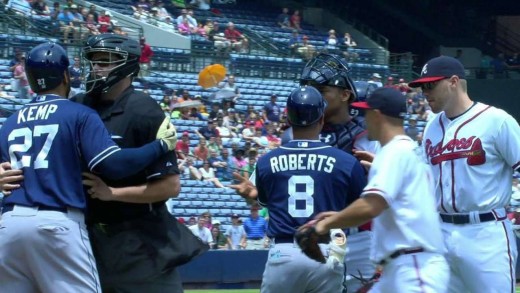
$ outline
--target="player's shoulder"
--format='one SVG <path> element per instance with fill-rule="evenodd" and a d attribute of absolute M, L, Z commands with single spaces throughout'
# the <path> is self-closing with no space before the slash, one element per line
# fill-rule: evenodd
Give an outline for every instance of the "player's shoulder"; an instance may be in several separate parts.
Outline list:
<path fill-rule="evenodd" d="M 165 115 L 157 101 L 147 94 L 140 91 L 135 90 L 130 92 L 128 98 L 126 106 L 124 111 L 128 111 L 132 112 L 132 114 L 140 116 L 146 116 Z"/>

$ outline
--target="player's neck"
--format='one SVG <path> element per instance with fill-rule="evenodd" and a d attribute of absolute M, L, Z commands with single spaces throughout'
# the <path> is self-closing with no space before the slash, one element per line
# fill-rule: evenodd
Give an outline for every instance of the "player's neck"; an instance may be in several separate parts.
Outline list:
<path fill-rule="evenodd" d="M 467 94 L 465 94 L 461 96 L 461 97 L 454 101 L 454 103 L 444 111 L 447 117 L 451 119 L 455 118 L 463 114 L 464 113 L 475 104 L 475 102 L 471 100 Z"/>
<path fill-rule="evenodd" d="M 346 123 L 351 120 L 351 116 L 348 113 L 348 109 L 345 111 L 339 111 L 333 115 L 331 117 L 330 115 L 325 117 L 326 120 L 324 121 L 328 124 L 335 125 L 341 125 Z"/>
<path fill-rule="evenodd" d="M 385 129 L 381 129 L 381 132 L 380 137 L 378 140 L 382 146 L 386 145 L 389 142 L 395 137 L 399 135 L 406 135 L 402 126 L 386 125 Z"/>

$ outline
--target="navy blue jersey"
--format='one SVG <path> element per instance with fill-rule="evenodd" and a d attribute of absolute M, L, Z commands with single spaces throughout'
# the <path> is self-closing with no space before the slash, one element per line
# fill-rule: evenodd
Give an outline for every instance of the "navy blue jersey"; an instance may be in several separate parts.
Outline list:
<path fill-rule="evenodd" d="M 0 152 L 2 162 L 9 161 L 14 169 L 23 169 L 24 179 L 20 188 L 13 190 L 11 195 L 5 198 L 2 205 L 11 204 L 18 204 L 28 206 L 72 207 L 81 209 L 85 209 L 86 203 L 81 173 L 86 168 L 92 171 L 98 163 L 111 154 L 119 150 L 118 146 L 112 141 L 109 134 L 97 113 L 90 108 L 55 95 L 46 95 L 37 97 L 7 119 L 0 130 Z"/>
<path fill-rule="evenodd" d="M 258 189 L 258 200 L 260 204 L 267 207 L 269 211 L 269 218 L 267 234 L 270 237 L 292 237 L 295 233 L 296 229 L 307 222 L 320 212 L 329 211 L 340 211 L 358 198 L 367 182 L 365 171 L 359 162 L 353 156 L 319 141 L 301 140 L 293 140 L 288 143 L 268 153 L 260 158 L 256 166 L 256 185 Z"/>

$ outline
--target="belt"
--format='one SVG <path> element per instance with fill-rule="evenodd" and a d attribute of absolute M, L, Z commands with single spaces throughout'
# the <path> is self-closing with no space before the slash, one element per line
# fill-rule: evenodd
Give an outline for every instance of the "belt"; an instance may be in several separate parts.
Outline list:
<path fill-rule="evenodd" d="M 284 237 L 274 237 L 274 242 L 275 244 L 290 243 L 295 243 L 295 241 L 293 236 L 288 236 Z M 328 234 L 318 239 L 318 243 L 327 244 L 330 242 L 330 239 L 327 239 Z"/>
<path fill-rule="evenodd" d="M 407 248 L 401 249 L 395 251 L 386 258 L 382 260 L 377 264 L 381 265 L 384 265 L 388 263 L 390 261 L 397 258 L 402 255 L 424 252 L 424 248 L 420 247 L 415 247 L 411 248 Z"/>
<path fill-rule="evenodd" d="M 470 216 L 471 215 L 463 214 L 442 214 L 441 212 L 440 216 L 443 222 L 447 223 L 458 224 L 467 224 L 472 223 Z M 498 220 L 497 219 L 492 211 L 487 213 L 483 213 L 477 215 L 479 216 L 480 222 L 485 222 Z"/>
<path fill-rule="evenodd" d="M 264 238 L 265 237 L 249 237 L 251 238 L 247 238 L 247 240 L 260 240 Z"/>
<path fill-rule="evenodd" d="M 34 206 L 36 207 L 41 211 L 56 211 L 60 212 L 67 213 L 68 210 L 67 207 L 55 207 L 40 205 L 38 206 Z M 7 204 L 1 208 L 1 212 L 4 213 L 13 211 L 15 204 Z"/>

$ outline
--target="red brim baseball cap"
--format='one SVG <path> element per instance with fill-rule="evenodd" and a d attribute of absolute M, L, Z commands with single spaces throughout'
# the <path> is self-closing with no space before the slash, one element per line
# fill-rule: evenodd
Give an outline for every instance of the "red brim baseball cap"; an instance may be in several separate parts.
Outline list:
<path fill-rule="evenodd" d="M 406 115 L 407 110 L 406 103 L 406 97 L 399 91 L 391 87 L 383 87 L 377 89 L 368 97 L 366 101 L 360 102 L 355 102 L 351 104 L 351 107 L 359 109 L 376 109 L 385 115 L 391 117 L 403 119 Z"/>
<path fill-rule="evenodd" d="M 465 71 L 464 67 L 461 62 L 457 59 L 452 57 L 446 56 L 440 56 L 430 60 L 424 65 L 422 69 L 420 78 L 409 83 L 409 87 L 420 87 L 423 83 L 435 82 L 447 78 L 449 78 L 455 75 L 461 79 L 465 79 Z"/>

